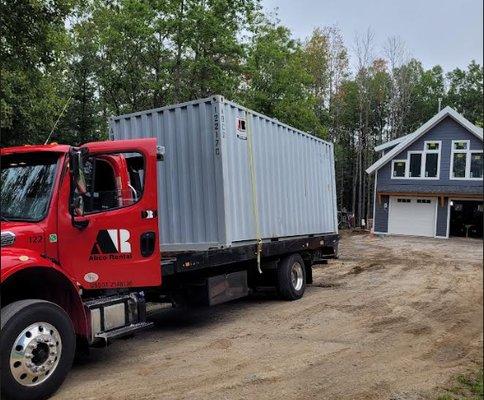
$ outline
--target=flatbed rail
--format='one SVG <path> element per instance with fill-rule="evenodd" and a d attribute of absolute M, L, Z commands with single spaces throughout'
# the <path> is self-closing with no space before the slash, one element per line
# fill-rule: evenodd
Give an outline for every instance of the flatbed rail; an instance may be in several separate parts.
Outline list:
<path fill-rule="evenodd" d="M 168 276 L 180 273 L 193 271 L 256 260 L 257 254 L 257 243 L 251 243 L 244 245 L 198 251 L 170 252 L 162 253 L 162 270 L 163 276 Z M 320 234 L 303 237 L 270 239 L 262 243 L 261 257 L 266 261 L 287 254 L 309 252 L 314 261 L 320 261 L 332 258 L 337 258 L 339 235 L 334 233 L 328 234 Z"/>

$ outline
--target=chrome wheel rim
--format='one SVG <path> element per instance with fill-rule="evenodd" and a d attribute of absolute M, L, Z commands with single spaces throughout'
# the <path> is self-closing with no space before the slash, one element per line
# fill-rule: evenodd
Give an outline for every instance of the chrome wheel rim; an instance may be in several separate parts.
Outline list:
<path fill-rule="evenodd" d="M 35 386 L 47 380 L 59 363 L 62 349 L 62 343 L 60 335 L 57 329 L 51 324 L 44 322 L 37 322 L 30 325 L 22 331 L 14 341 L 10 355 L 10 367 L 12 375 L 17 382 L 24 386 Z"/>
<path fill-rule="evenodd" d="M 303 283 L 304 278 L 302 266 L 299 262 L 297 262 L 292 265 L 291 270 L 291 279 L 293 288 L 297 291 L 301 290 Z"/>

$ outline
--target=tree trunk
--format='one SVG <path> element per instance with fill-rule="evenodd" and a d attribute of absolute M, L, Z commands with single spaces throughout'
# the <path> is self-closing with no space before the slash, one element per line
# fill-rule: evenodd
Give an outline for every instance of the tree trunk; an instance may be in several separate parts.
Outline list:
<path fill-rule="evenodd" d="M 182 33 L 182 27 L 184 11 L 184 0 L 181 0 L 180 4 L 180 8 L 178 18 L 177 36 L 176 43 L 176 55 L 174 69 L 174 84 L 173 99 L 174 103 L 179 103 L 181 95 L 181 62 L 183 46 Z"/>

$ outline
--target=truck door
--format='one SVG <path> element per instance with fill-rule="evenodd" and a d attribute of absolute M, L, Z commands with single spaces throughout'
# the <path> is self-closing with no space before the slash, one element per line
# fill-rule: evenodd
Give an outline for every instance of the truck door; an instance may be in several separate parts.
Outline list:
<path fill-rule="evenodd" d="M 62 226 L 58 240 L 60 262 L 78 281 L 85 289 L 103 289 L 154 286 L 161 284 L 161 276 L 159 238 L 157 212 L 157 182 L 156 169 L 157 155 L 155 139 L 143 139 L 89 143 L 81 147 L 87 150 L 87 154 L 82 155 L 81 172 L 84 184 L 82 190 L 77 187 L 75 181 L 70 182 L 69 207 L 60 207 L 59 226 Z"/>

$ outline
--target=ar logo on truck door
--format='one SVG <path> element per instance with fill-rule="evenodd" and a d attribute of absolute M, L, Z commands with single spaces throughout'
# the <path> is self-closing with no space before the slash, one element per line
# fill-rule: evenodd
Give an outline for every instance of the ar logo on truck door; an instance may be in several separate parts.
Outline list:
<path fill-rule="evenodd" d="M 130 237 L 130 232 L 126 229 L 109 229 L 105 230 L 99 230 L 96 240 L 91 250 L 89 261 L 125 259 L 131 258 L 131 245 L 129 241 Z"/>

